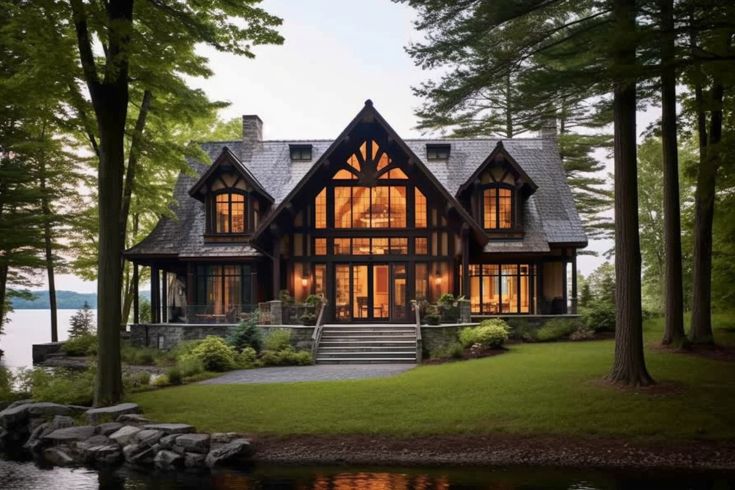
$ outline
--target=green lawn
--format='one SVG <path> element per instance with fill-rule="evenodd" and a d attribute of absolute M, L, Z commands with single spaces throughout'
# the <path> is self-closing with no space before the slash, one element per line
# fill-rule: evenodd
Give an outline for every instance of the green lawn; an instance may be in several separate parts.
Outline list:
<path fill-rule="evenodd" d="M 595 434 L 658 439 L 735 439 L 735 362 L 709 359 L 648 348 L 646 353 L 650 372 L 662 386 L 653 390 L 619 390 L 601 381 L 610 368 L 614 344 L 611 340 L 512 345 L 508 353 L 485 359 L 421 367 L 391 378 L 356 381 L 322 382 L 267 385 L 191 385 L 138 394 L 131 397 L 151 419 L 191 423 L 201 430 L 278 434 L 304 433 L 409 435 L 508 432 L 516 433 L 590 435 Z M 735 345 L 735 316 L 716 316 L 716 338 L 721 344 Z M 662 321 L 646 321 L 646 341 L 651 344 L 661 338 Z"/>

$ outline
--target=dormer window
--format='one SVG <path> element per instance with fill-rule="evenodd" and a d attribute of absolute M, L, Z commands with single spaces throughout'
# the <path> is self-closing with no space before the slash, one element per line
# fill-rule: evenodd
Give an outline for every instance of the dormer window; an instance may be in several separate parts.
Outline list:
<path fill-rule="evenodd" d="M 312 145 L 300 144 L 295 144 L 293 145 L 289 145 L 290 151 L 290 157 L 292 161 L 312 161 Z"/>
<path fill-rule="evenodd" d="M 497 185 L 492 185 L 483 190 L 483 227 L 488 230 L 505 229 L 509 229 L 513 227 L 513 194 L 514 190 L 509 186 Z"/>
<path fill-rule="evenodd" d="M 245 194 L 238 192 L 232 191 L 228 192 L 219 193 L 215 195 L 215 220 L 214 233 L 245 233 L 247 230 L 247 200 Z"/>
<path fill-rule="evenodd" d="M 427 144 L 426 147 L 427 156 L 427 160 L 448 160 L 450 155 L 450 144 Z"/>

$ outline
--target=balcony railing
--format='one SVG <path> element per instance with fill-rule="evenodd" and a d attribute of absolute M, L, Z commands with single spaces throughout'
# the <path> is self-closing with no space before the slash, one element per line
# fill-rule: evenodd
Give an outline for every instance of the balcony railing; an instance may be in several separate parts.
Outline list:
<path fill-rule="evenodd" d="M 212 305 L 189 305 L 184 307 L 168 307 L 168 311 L 167 322 L 172 323 L 209 324 L 232 324 L 247 320 L 253 314 L 257 312 L 255 305 L 231 305 L 227 308 L 215 307 Z"/>
<path fill-rule="evenodd" d="M 287 303 L 279 301 L 270 301 L 263 303 L 259 303 L 258 307 L 259 323 L 266 325 L 315 325 L 320 311 L 317 305 L 302 303 Z"/>

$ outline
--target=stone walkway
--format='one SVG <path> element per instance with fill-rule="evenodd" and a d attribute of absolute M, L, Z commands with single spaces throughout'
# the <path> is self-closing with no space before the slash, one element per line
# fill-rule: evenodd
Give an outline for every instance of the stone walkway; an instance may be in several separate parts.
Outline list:
<path fill-rule="evenodd" d="M 221 376 L 200 382 L 202 384 L 258 384 L 321 381 L 352 380 L 392 376 L 414 368 L 415 364 L 344 364 L 342 365 L 320 365 L 285 367 L 275 367 L 230 371 Z"/>

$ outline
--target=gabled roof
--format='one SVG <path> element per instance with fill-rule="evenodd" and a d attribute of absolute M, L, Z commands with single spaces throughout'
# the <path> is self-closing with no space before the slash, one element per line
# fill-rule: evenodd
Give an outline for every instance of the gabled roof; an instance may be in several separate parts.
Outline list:
<path fill-rule="evenodd" d="M 252 236 L 255 242 L 284 210 L 288 204 L 318 172 L 341 143 L 347 139 L 360 122 L 373 122 L 379 125 L 386 131 L 389 140 L 397 144 L 407 157 L 408 161 L 417 167 L 427 178 L 474 232 L 477 241 L 483 245 L 487 242 L 488 238 L 481 226 L 475 221 L 467 211 L 437 179 L 425 164 L 395 131 L 375 108 L 372 101 L 368 99 L 363 107 L 343 131 L 321 155 L 296 185 L 290 191 L 274 210 L 263 220 Z"/>
<path fill-rule="evenodd" d="M 458 196 L 471 186 L 474 181 L 495 161 L 498 156 L 502 155 L 504 159 L 519 176 L 528 195 L 533 193 L 539 188 L 536 184 L 520 165 L 505 148 L 502 140 L 499 140 L 491 153 L 485 160 L 455 193 Z"/>
<path fill-rule="evenodd" d="M 200 189 L 207 183 L 219 167 L 226 165 L 230 165 L 236 172 L 240 174 L 253 189 L 272 203 L 274 201 L 273 197 L 269 194 L 258 180 L 252 173 L 227 146 L 223 146 L 220 154 L 189 190 L 189 195 L 201 201 Z"/>

